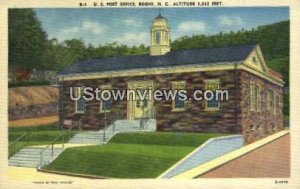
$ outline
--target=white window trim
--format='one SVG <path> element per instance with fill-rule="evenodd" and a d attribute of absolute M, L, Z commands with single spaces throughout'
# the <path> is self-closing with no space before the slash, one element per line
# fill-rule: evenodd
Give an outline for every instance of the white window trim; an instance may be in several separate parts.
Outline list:
<path fill-rule="evenodd" d="M 271 89 L 269 92 L 270 92 L 269 101 L 270 102 L 268 102 L 270 107 L 269 111 L 271 111 L 271 113 L 275 114 L 275 107 L 276 109 L 275 105 L 276 107 L 275 102 L 275 97 L 276 99 L 275 95 L 276 97 L 275 91 Z M 271 107 L 271 103 L 272 101 L 272 105 Z"/>
<path fill-rule="evenodd" d="M 266 110 L 269 111 L 270 109 L 270 97 L 271 95 L 269 90 L 266 90 Z"/>
<path fill-rule="evenodd" d="M 255 112 L 256 111 L 256 107 L 255 106 L 257 106 L 257 102 L 256 102 L 254 106 L 253 104 L 253 103 L 255 100 L 258 101 L 256 100 L 258 99 L 253 99 L 255 94 L 254 93 L 256 92 L 255 88 L 256 86 L 254 82 L 250 82 L 250 110 L 251 112 Z"/>
<path fill-rule="evenodd" d="M 207 84 L 210 83 L 216 83 L 218 84 L 218 88 L 217 91 L 220 87 L 220 80 L 218 79 L 206 79 L 205 81 L 204 79 L 205 86 L 205 90 L 207 90 Z M 208 107 L 208 101 L 205 101 L 205 111 L 216 111 L 220 110 L 220 101 L 218 101 L 218 107 Z"/>
<path fill-rule="evenodd" d="M 78 100 L 76 100 L 75 103 L 75 114 L 83 114 L 85 113 L 84 109 L 83 111 L 78 111 L 77 107 L 78 109 Z M 83 86 L 75 86 L 74 89 L 75 87 L 74 93 L 76 90 L 76 94 L 78 89 L 79 88 L 83 88 Z M 77 98 L 77 95 L 76 96 Z"/>
<path fill-rule="evenodd" d="M 256 84 L 256 86 L 257 90 L 256 88 L 257 95 L 256 93 L 257 97 L 257 103 L 256 108 L 257 110 L 256 111 L 258 112 L 262 112 L 262 98 L 261 91 L 262 93 L 262 88 L 260 84 Z"/>
<path fill-rule="evenodd" d="M 279 105 L 280 107 L 279 102 L 279 96 L 277 92 L 274 92 L 274 109 L 273 114 L 277 115 L 279 111 Z M 278 103 L 277 100 L 277 96 L 278 98 Z"/>
<path fill-rule="evenodd" d="M 262 94 L 261 96 L 262 89 L 262 85 L 254 82 L 250 82 L 250 111 L 253 112 L 262 112 Z M 256 98 L 254 99 L 252 99 L 253 95 L 255 95 Z M 252 86 L 254 87 L 252 91 L 251 85 Z M 254 108 L 253 105 L 253 101 L 251 100 L 254 100 Z M 257 94 L 254 94 L 255 92 Z"/>
<path fill-rule="evenodd" d="M 171 82 L 172 86 L 172 90 L 185 90 L 186 88 L 186 81 L 173 81 Z M 187 110 L 187 101 L 184 101 L 184 108 L 175 108 L 175 100 L 173 100 L 172 103 L 172 112 L 183 112 Z M 176 89 L 176 85 L 184 85 L 184 88 L 182 89 Z"/>
<path fill-rule="evenodd" d="M 103 103 L 102 99 L 99 104 L 99 109 L 100 107 L 99 112 L 100 113 L 108 113 L 112 111 L 110 110 L 105 110 L 107 111 L 103 110 L 102 109 Z M 100 88 L 102 90 L 108 90 L 106 89 L 111 90 L 111 85 L 101 85 Z"/>

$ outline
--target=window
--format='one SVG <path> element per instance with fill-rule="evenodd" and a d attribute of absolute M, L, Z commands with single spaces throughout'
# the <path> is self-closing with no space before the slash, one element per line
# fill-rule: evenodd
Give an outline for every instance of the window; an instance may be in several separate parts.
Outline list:
<path fill-rule="evenodd" d="M 257 130 L 262 130 L 262 126 L 261 125 L 257 125 Z"/>
<path fill-rule="evenodd" d="M 272 90 L 268 93 L 270 93 L 269 96 L 269 100 L 268 98 L 269 104 L 269 108 L 271 109 L 268 109 L 274 113 L 274 92 Z"/>
<path fill-rule="evenodd" d="M 250 111 L 262 112 L 261 111 L 261 87 L 257 84 L 251 83 L 250 86 Z"/>
<path fill-rule="evenodd" d="M 161 31 L 156 31 L 155 34 L 155 40 L 156 44 L 160 44 L 161 42 Z"/>
<path fill-rule="evenodd" d="M 178 95 L 178 91 L 183 90 L 186 88 L 186 84 L 185 81 L 176 81 L 172 82 L 172 89 L 175 95 L 175 89 L 177 92 L 175 98 L 174 102 L 173 100 L 172 111 L 185 111 L 186 109 L 186 101 L 182 99 L 182 96 Z"/>
<path fill-rule="evenodd" d="M 211 90 L 213 93 L 213 98 L 210 100 L 206 101 L 206 110 L 218 110 L 219 108 L 219 100 L 217 100 L 217 95 L 216 90 L 220 89 L 219 88 L 219 80 L 207 80 L 205 81 L 206 89 L 207 90 Z M 208 93 L 207 92 L 207 97 L 210 98 L 210 96 L 208 96 L 212 94 Z"/>
<path fill-rule="evenodd" d="M 255 56 L 252 57 L 252 62 L 255 63 L 257 63 L 257 60 Z"/>
<path fill-rule="evenodd" d="M 255 130 L 255 125 L 250 125 L 250 130 L 253 131 Z"/>
<path fill-rule="evenodd" d="M 256 91 L 257 95 L 256 94 L 257 98 L 257 112 L 261 112 L 261 106 L 262 102 L 261 95 L 261 88 L 258 84 L 256 87 Z"/>
<path fill-rule="evenodd" d="M 256 111 L 257 95 L 256 91 L 256 87 L 255 84 L 250 84 L 250 99 L 251 101 L 250 106 L 250 110 L 252 111 Z"/>
<path fill-rule="evenodd" d="M 277 126 L 273 124 L 272 125 L 272 130 L 275 131 L 277 130 Z"/>
<path fill-rule="evenodd" d="M 74 92 L 75 96 L 74 94 L 75 98 L 81 97 L 79 99 L 75 101 L 75 113 L 84 113 L 86 104 L 85 103 L 85 102 L 83 98 L 83 87 L 74 87 Z"/>
<path fill-rule="evenodd" d="M 174 109 L 184 109 L 185 107 L 185 102 L 184 101 L 180 99 L 179 95 L 176 95 L 175 99 L 175 103 L 174 107 L 175 105 Z"/>
<path fill-rule="evenodd" d="M 274 108 L 275 113 L 278 113 L 280 110 L 280 99 L 279 95 L 275 95 L 275 110 Z"/>
<path fill-rule="evenodd" d="M 100 113 L 110 112 L 111 108 L 111 101 L 110 99 L 104 100 L 103 98 L 100 102 Z M 110 85 L 107 85 L 99 87 L 102 89 L 100 90 L 110 90 L 111 88 L 111 86 Z"/>
<path fill-rule="evenodd" d="M 270 108 L 270 95 L 271 97 L 270 91 L 267 91 L 266 96 L 266 108 L 269 112 Z"/>

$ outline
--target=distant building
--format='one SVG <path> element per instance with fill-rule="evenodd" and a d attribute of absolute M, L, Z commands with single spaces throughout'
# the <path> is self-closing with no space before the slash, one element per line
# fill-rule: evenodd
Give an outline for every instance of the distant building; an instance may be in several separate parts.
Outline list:
<path fill-rule="evenodd" d="M 56 78 L 56 71 L 50 70 L 41 70 L 33 69 L 31 75 L 31 80 L 39 80 L 48 81 L 50 82 L 54 79 L 52 78 Z"/>
<path fill-rule="evenodd" d="M 33 69 L 31 73 L 31 78 L 29 79 L 34 80 L 43 80 L 44 78 L 44 71 L 42 70 Z"/>

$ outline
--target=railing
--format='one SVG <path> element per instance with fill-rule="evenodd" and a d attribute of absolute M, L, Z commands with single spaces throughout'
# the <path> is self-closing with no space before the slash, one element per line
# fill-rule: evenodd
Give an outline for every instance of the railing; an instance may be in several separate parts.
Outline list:
<path fill-rule="evenodd" d="M 108 138 L 106 137 L 109 136 L 109 132 L 111 132 L 112 136 L 115 132 L 116 130 L 115 126 L 116 127 L 115 123 L 120 117 L 120 113 L 118 112 L 114 113 L 110 113 L 108 116 L 106 111 L 104 114 L 104 120 L 103 118 L 104 124 L 105 127 L 101 130 L 103 130 L 103 135 L 102 142 L 106 142 Z M 108 123 L 109 121 L 109 125 Z"/>
<path fill-rule="evenodd" d="M 50 81 L 50 85 L 53 86 L 58 86 L 59 80 L 57 76 L 51 76 Z"/>
<path fill-rule="evenodd" d="M 48 149 L 52 150 L 51 151 L 51 159 L 49 160 L 53 159 L 54 155 L 54 145 L 61 137 L 62 141 L 62 149 L 64 149 L 64 133 L 61 134 L 47 145 L 45 148 L 40 151 L 40 161 L 39 166 L 41 167 L 48 163 L 48 160 L 44 161 L 43 153 Z"/>
<path fill-rule="evenodd" d="M 27 132 L 25 133 L 19 137 L 9 144 L 8 150 L 9 149 L 8 157 L 9 157 L 15 154 L 17 150 L 16 145 L 19 143 L 17 142 L 21 142 L 22 139 L 24 143 L 21 147 L 19 145 L 19 149 L 20 148 L 26 145 L 28 141 L 28 137 L 30 133 L 31 132 Z M 11 147 L 12 149 L 12 151 L 10 151 Z"/>
<path fill-rule="evenodd" d="M 77 126 L 76 124 L 72 126 L 66 130 L 64 131 L 66 132 L 68 137 L 68 142 L 71 138 L 71 134 L 74 128 L 77 127 L 78 127 L 80 134 L 81 132 L 81 121 L 80 119 Z"/>
<path fill-rule="evenodd" d="M 141 130 L 145 130 L 146 128 L 145 126 L 148 120 L 155 118 L 155 107 L 153 107 L 149 110 L 150 109 L 144 110 L 143 108 L 142 118 L 141 116 L 140 123 L 140 128 Z"/>

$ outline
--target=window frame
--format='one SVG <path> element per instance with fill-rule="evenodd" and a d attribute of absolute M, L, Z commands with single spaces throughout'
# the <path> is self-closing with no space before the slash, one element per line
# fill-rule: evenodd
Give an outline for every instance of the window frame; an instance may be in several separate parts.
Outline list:
<path fill-rule="evenodd" d="M 103 100 L 100 100 L 99 107 L 99 113 L 107 113 L 111 112 L 111 106 L 112 104 L 110 104 L 110 109 L 108 110 L 103 110 Z M 102 90 L 111 90 L 111 85 L 101 85 L 100 88 Z M 111 101 L 109 102 L 111 103 Z"/>
<path fill-rule="evenodd" d="M 208 90 L 208 85 L 211 84 L 217 84 L 218 88 L 214 90 L 219 90 L 220 88 L 220 80 L 218 79 L 206 79 L 205 81 L 204 79 L 205 86 L 205 90 Z M 220 110 L 220 100 L 216 101 L 218 102 L 218 107 L 208 107 L 208 102 L 209 101 L 205 100 L 205 111 L 216 111 Z"/>
<path fill-rule="evenodd" d="M 278 93 L 276 91 L 274 94 L 274 114 L 278 114 L 280 109 L 279 106 L 280 108 L 280 97 Z"/>
<path fill-rule="evenodd" d="M 155 34 L 155 44 L 157 45 L 161 45 L 162 43 L 162 34 L 161 30 L 157 30 L 157 32 L 156 30 L 154 36 Z M 158 41 L 158 36 L 159 38 L 159 43 L 157 43 Z"/>
<path fill-rule="evenodd" d="M 186 88 L 186 81 L 173 81 L 171 82 L 172 86 L 172 91 L 177 90 L 177 91 L 181 90 L 185 90 Z M 172 112 L 183 112 L 187 110 L 187 103 L 186 99 L 184 102 L 183 100 L 184 107 L 182 108 L 176 108 L 176 96 L 174 100 L 172 100 Z M 182 87 L 183 85 L 183 89 Z"/>
<path fill-rule="evenodd" d="M 271 108 L 270 107 L 270 103 L 269 100 L 270 102 L 270 97 L 271 95 L 269 90 L 267 90 L 266 95 L 266 109 L 268 112 Z"/>
<path fill-rule="evenodd" d="M 251 82 L 250 85 L 250 111 L 255 112 L 256 112 L 257 106 L 257 97 L 256 86 L 254 82 Z"/>
<path fill-rule="evenodd" d="M 79 111 L 78 108 L 78 103 L 80 99 L 79 99 L 75 101 L 75 114 L 84 114 L 85 112 L 85 108 L 86 104 L 84 102 L 84 107 L 83 110 Z M 75 96 L 76 99 L 78 96 L 77 91 L 78 93 L 78 88 L 80 88 L 80 93 L 83 93 L 83 88 L 85 87 L 81 86 L 76 86 L 72 88 L 75 88 L 73 92 L 74 92 Z M 81 95 L 83 94 L 78 94 Z M 82 100 L 84 101 L 84 99 Z"/>
<path fill-rule="evenodd" d="M 262 86 L 259 84 L 254 82 L 250 82 L 250 111 L 253 112 L 262 112 L 262 96 L 261 94 L 262 90 Z"/>
<path fill-rule="evenodd" d="M 260 84 L 256 84 L 256 91 L 257 95 L 256 93 L 257 100 L 256 111 L 258 112 L 262 112 L 262 97 L 261 92 L 262 92 L 261 88 L 262 88 Z"/>
<path fill-rule="evenodd" d="M 274 104 L 275 96 L 275 92 L 272 90 L 268 91 L 270 92 L 269 101 L 270 102 L 268 102 L 270 107 L 269 111 L 271 111 L 274 115 L 275 113 L 275 102 Z"/>

